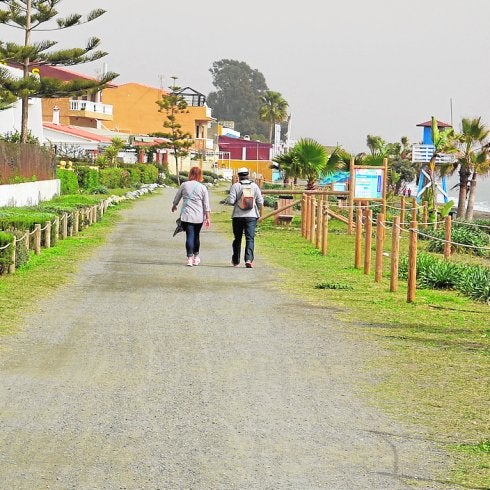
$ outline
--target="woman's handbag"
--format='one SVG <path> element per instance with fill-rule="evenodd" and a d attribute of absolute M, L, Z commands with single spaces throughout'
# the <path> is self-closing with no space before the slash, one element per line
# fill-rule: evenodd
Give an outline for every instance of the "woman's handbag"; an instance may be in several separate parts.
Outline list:
<path fill-rule="evenodd" d="M 174 236 L 179 233 L 185 230 L 184 229 L 182 226 L 181 218 L 179 217 L 176 221 L 176 227 L 174 232 L 173 235 Z"/>
<path fill-rule="evenodd" d="M 199 184 L 197 181 L 193 188 L 191 193 L 188 198 L 184 201 L 182 206 L 181 209 L 179 218 L 176 221 L 176 227 L 173 233 L 173 237 L 184 230 L 182 226 L 181 217 L 183 211 L 188 202 L 191 198 L 196 190 Z"/>

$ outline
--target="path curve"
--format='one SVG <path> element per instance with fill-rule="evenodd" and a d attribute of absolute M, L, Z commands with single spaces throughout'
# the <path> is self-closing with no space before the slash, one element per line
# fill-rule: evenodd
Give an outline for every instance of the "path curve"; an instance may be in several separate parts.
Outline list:
<path fill-rule="evenodd" d="M 365 360 L 376 352 L 346 336 L 329 310 L 303 304 L 274 288 L 275 272 L 258 256 L 255 269 L 230 268 L 231 244 L 229 236 L 212 229 L 202 236 L 202 265 L 192 268 L 184 266 L 183 235 L 172 238 L 175 216 L 168 213 L 175 190 L 165 189 L 159 195 L 136 202 L 94 256 L 83 264 L 73 283 L 59 289 L 28 319 L 20 333 L 0 339 L 0 487 L 7 489 L 356 489 L 405 489 L 408 479 L 419 479 L 419 488 L 439 488 L 433 478 L 445 456 L 423 438 L 416 437 L 365 403 L 355 386 Z"/>

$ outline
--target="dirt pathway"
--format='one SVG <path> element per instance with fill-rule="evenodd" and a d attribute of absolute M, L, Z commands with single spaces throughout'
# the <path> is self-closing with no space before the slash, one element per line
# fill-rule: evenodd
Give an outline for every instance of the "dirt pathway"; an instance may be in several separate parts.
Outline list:
<path fill-rule="evenodd" d="M 441 452 L 368 406 L 356 392 L 357 371 L 367 355 L 375 355 L 367 346 L 354 344 L 346 338 L 328 310 L 299 303 L 273 289 L 274 271 L 258 258 L 254 270 L 229 268 L 231 249 L 230 238 L 213 230 L 203 234 L 202 266 L 185 268 L 182 235 L 171 239 L 175 216 L 169 213 L 174 190 L 167 189 L 158 196 L 135 203 L 104 245 L 81 269 L 73 283 L 60 289 L 40 305 L 38 314 L 28 318 L 21 333 L 0 339 L 0 488 L 5 489 L 377 489 L 407 489 L 407 478 L 421 479 L 418 488 L 440 488 L 431 479 L 445 457 Z"/>

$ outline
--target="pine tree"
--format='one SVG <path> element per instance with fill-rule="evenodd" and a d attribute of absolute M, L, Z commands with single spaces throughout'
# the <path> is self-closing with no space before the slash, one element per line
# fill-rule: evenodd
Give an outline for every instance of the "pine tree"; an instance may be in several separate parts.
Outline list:
<path fill-rule="evenodd" d="M 161 133 L 162 137 L 169 141 L 160 145 L 163 148 L 169 148 L 173 150 L 175 160 L 177 181 L 180 186 L 179 165 L 179 158 L 185 157 L 189 154 L 188 149 L 193 145 L 192 134 L 182 131 L 182 126 L 178 121 L 178 115 L 188 112 L 188 105 L 183 95 L 179 93 L 180 87 L 175 85 L 176 77 L 171 77 L 175 80 L 173 86 L 169 87 L 171 92 L 167 94 L 163 94 L 161 100 L 156 101 L 159 106 L 159 112 L 165 113 L 166 118 L 162 125 L 170 131 Z"/>
<path fill-rule="evenodd" d="M 51 31 L 65 29 L 93 21 L 105 13 L 103 9 L 95 9 L 85 17 L 79 14 L 71 14 L 62 18 L 56 9 L 61 0 L 0 0 L 6 8 L 0 10 L 0 23 L 24 31 L 24 44 L 0 41 L 0 62 L 20 67 L 24 73 L 21 79 L 17 78 L 4 68 L 0 68 L 0 93 L 4 108 L 14 97 L 22 100 L 21 142 L 25 143 L 27 139 L 28 111 L 28 101 L 30 97 L 49 98 L 66 97 L 72 95 L 78 95 L 103 88 L 107 83 L 116 77 L 117 73 L 107 73 L 99 80 L 87 80 L 77 79 L 67 82 L 51 78 L 40 77 L 32 71 L 42 65 L 61 66 L 70 66 L 98 60 L 108 53 L 96 50 L 100 43 L 99 38 L 91 37 L 84 48 L 75 48 L 56 50 L 50 50 L 57 42 L 49 40 L 34 42 L 31 36 L 37 31 Z"/>

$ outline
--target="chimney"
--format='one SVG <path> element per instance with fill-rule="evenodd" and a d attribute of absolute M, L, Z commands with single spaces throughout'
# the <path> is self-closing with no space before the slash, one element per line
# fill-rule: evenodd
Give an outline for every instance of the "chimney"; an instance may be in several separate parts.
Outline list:
<path fill-rule="evenodd" d="M 53 107 L 52 118 L 52 123 L 56 125 L 59 125 L 60 123 L 60 109 L 56 106 Z"/>

